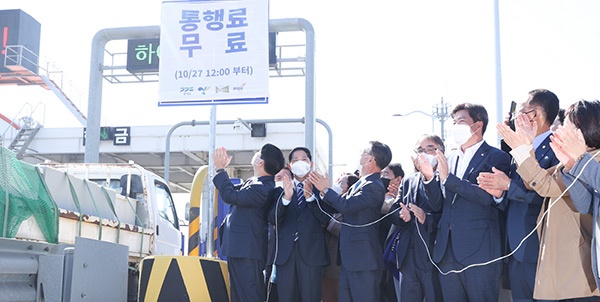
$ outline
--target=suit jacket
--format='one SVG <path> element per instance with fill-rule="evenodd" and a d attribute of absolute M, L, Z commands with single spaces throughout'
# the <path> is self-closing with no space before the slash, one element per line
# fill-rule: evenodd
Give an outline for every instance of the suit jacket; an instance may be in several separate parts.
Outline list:
<path fill-rule="evenodd" d="M 425 270 L 433 270 L 433 265 L 429 259 L 428 252 L 433 250 L 434 243 L 437 230 L 437 221 L 439 220 L 441 213 L 432 211 L 424 186 L 422 174 L 419 172 L 408 175 L 403 179 L 402 188 L 403 194 L 392 207 L 390 212 L 394 211 L 399 208 L 399 202 L 406 204 L 414 204 L 422 208 L 426 215 L 425 224 L 416 223 L 416 218 L 411 211 L 411 220 L 407 222 L 400 218 L 398 212 L 391 215 L 393 223 L 398 226 L 399 238 L 396 250 L 396 258 L 397 268 L 400 269 L 407 258 L 407 254 L 409 247 L 413 249 L 416 261 L 415 265 L 418 269 Z M 426 248 L 422 241 L 421 236 L 428 246 Z M 443 198 L 439 194 L 436 198 Z M 412 261 L 412 256 L 409 261 Z"/>
<path fill-rule="evenodd" d="M 569 194 L 577 211 L 583 214 L 592 214 L 594 227 L 593 228 L 593 234 L 591 244 L 591 264 L 597 286 L 600 287 L 600 278 L 598 272 L 598 257 L 600 254 L 598 243 L 598 236 L 600 236 L 597 231 L 600 226 L 600 216 L 599 212 L 600 202 L 600 178 L 597 176 L 600 175 L 600 165 L 598 161 L 600 157 L 596 156 L 596 161 L 593 161 L 590 153 L 595 153 L 599 150 L 593 150 L 584 155 L 583 159 L 579 160 L 568 173 L 563 173 L 562 178 L 567 187 L 571 186 L 569 190 Z M 575 183 L 575 178 L 579 175 L 578 179 Z"/>
<path fill-rule="evenodd" d="M 223 231 L 223 235 L 221 239 L 222 247 L 221 249 L 223 254 L 228 257 L 247 258 L 258 260 L 266 261 L 267 249 L 268 224 L 267 215 L 271 205 L 270 198 L 275 185 L 273 176 L 252 177 L 245 181 L 242 185 L 235 186 L 230 182 L 227 172 L 222 172 L 215 175 L 213 179 L 213 183 L 218 190 L 220 195 L 224 202 L 231 205 L 229 214 L 225 218 L 222 224 Z"/>
<path fill-rule="evenodd" d="M 276 250 L 276 245 L 279 241 L 275 239 L 276 234 L 275 230 L 275 226 L 272 222 L 268 217 L 269 222 L 268 227 L 268 245 L 267 260 L 266 265 L 269 266 L 273 264 Z M 270 204 L 275 205 L 279 196 L 283 194 L 283 188 L 279 187 L 274 187 L 276 188 L 272 191 Z M 269 214 L 270 216 L 270 211 Z"/>
<path fill-rule="evenodd" d="M 544 199 L 536 191 L 527 189 L 521 177 L 517 172 L 517 166 L 513 163 L 511 167 L 510 175 L 511 181 L 509 189 L 506 194 L 502 204 L 507 206 L 506 215 L 506 235 L 510 251 L 514 251 L 520 243 L 522 239 L 534 229 L 536 225 L 538 216 Z M 528 238 L 522 245 L 513 255 L 515 259 L 521 262 L 537 262 L 539 250 L 539 238 L 535 234 Z M 550 141 L 550 136 L 548 136 L 535 151 L 535 158 L 538 162 L 541 168 L 547 169 L 558 164 L 559 162 L 549 145 Z"/>
<path fill-rule="evenodd" d="M 294 241 L 297 237 L 299 256 L 306 265 L 313 266 L 325 266 L 329 264 L 329 258 L 326 245 L 324 230 L 330 218 L 320 210 L 316 200 L 311 202 L 305 202 L 305 206 L 299 208 L 297 194 L 295 191 L 288 206 L 284 206 L 282 202 L 283 194 L 275 195 L 276 201 L 269 214 L 269 219 L 270 223 L 275 224 L 275 217 L 277 212 L 277 223 L 278 249 L 275 264 L 282 265 L 286 263 L 294 248 Z M 317 199 L 320 192 L 314 188 L 313 193 Z"/>
<path fill-rule="evenodd" d="M 485 262 L 501 256 L 501 241 L 499 219 L 499 210 L 492 196 L 478 186 L 476 179 L 480 172 L 491 172 L 494 167 L 508 174 L 510 163 L 510 158 L 508 154 L 484 142 L 475 153 L 462 177 L 449 174 L 444 185 L 445 189 L 445 199 L 433 198 L 441 193 L 441 185 L 438 177 L 425 185 L 432 210 L 438 211 L 442 210 L 433 256 L 434 261 L 439 262 L 445 254 L 450 238 L 456 260 L 463 265 Z"/>
<path fill-rule="evenodd" d="M 520 165 L 517 170 L 529 188 L 533 189 L 545 198 L 538 221 L 543 220 L 537 234 L 540 239 L 539 260 L 537 266 L 534 288 L 534 299 L 557 300 L 599 295 L 591 265 L 592 215 L 577 213 L 568 192 L 562 198 L 557 199 L 566 189 L 559 171 L 563 168 L 560 164 L 547 170 L 541 168 L 532 155 Z M 544 214 L 549 208 L 551 202 L 553 204 L 548 214 Z"/>
<path fill-rule="evenodd" d="M 373 222 L 380 218 L 381 207 L 384 201 L 385 189 L 380 178 L 380 173 L 374 173 L 360 179 L 358 185 L 355 189 L 341 196 L 331 189 L 325 194 L 323 200 L 344 216 L 344 222 L 353 225 L 361 225 Z M 363 227 L 350 227 L 342 224 L 339 239 L 339 255 L 341 259 L 341 266 L 350 271 L 358 271 L 383 270 L 382 249 L 379 239 L 379 229 L 378 224 L 373 224 Z"/>

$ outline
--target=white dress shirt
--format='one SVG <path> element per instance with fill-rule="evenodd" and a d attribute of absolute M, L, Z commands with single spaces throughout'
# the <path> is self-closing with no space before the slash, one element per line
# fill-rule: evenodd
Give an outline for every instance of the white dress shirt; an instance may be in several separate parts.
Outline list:
<path fill-rule="evenodd" d="M 462 179 L 470 163 L 476 152 L 481 146 L 485 140 L 481 140 L 481 141 L 472 146 L 468 148 L 463 152 L 460 148 L 457 148 L 455 152 L 458 154 L 458 164 L 456 161 L 456 157 L 453 157 L 454 161 L 449 167 L 449 172 L 456 176 L 460 179 Z"/>
<path fill-rule="evenodd" d="M 294 194 L 297 194 L 296 190 L 297 192 L 298 185 L 300 182 L 296 179 L 294 177 L 293 181 L 294 185 Z M 290 205 L 288 204 L 292 201 L 291 200 L 287 200 L 282 194 L 282 204 L 285 206 Z M 311 202 L 315 200 L 315 198 L 314 194 L 310 194 L 312 195 L 308 198 L 306 198 L 306 202 Z"/>

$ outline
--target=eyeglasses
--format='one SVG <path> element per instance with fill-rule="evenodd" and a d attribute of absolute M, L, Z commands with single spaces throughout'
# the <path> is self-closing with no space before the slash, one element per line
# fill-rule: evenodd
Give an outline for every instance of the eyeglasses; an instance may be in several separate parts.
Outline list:
<path fill-rule="evenodd" d="M 535 107 L 534 109 L 530 109 L 532 110 L 522 112 L 522 113 L 527 114 L 528 114 L 536 110 Z"/>
<path fill-rule="evenodd" d="M 521 108 L 518 112 L 518 113 L 522 113 L 528 116 L 529 118 L 529 114 L 535 111 L 538 108 L 534 108 L 528 111 L 524 111 L 525 108 Z M 514 121 L 516 120 L 518 115 L 516 114 L 514 114 L 511 118 L 511 119 L 509 120 Z M 537 116 L 537 111 L 536 113 L 533 118 L 536 118 Z"/>
<path fill-rule="evenodd" d="M 423 153 L 423 152 L 428 154 L 433 153 L 435 153 L 438 149 L 434 147 L 429 147 L 423 148 L 419 147 L 413 150 L 413 151 L 418 154 Z"/>

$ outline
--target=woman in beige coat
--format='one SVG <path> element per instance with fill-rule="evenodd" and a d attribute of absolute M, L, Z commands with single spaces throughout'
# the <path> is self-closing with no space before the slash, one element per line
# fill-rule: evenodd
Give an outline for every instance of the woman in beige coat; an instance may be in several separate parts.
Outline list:
<path fill-rule="evenodd" d="M 517 171 L 529 189 L 534 190 L 545 199 L 542 209 L 538 217 L 538 223 L 542 222 L 537 231 L 540 240 L 540 247 L 534 289 L 534 299 L 555 300 L 600 296 L 592 271 L 591 261 L 592 216 L 588 214 L 579 214 L 576 210 L 563 183 L 560 171 L 562 168 L 561 164 L 546 170 L 541 168 L 533 155 L 531 146 L 532 138 L 536 131 L 537 126 L 535 122 L 530 122 L 526 115 L 522 114 L 517 119 L 517 133 L 510 129 L 507 125 L 498 124 L 498 132 L 513 150 L 511 152 L 518 166 Z"/>

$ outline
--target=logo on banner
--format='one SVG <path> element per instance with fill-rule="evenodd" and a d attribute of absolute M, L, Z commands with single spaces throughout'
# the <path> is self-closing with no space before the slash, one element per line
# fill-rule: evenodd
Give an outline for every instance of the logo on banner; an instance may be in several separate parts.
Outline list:
<path fill-rule="evenodd" d="M 224 86 L 220 87 L 216 87 L 215 92 L 218 93 L 229 93 L 229 86 Z"/>

